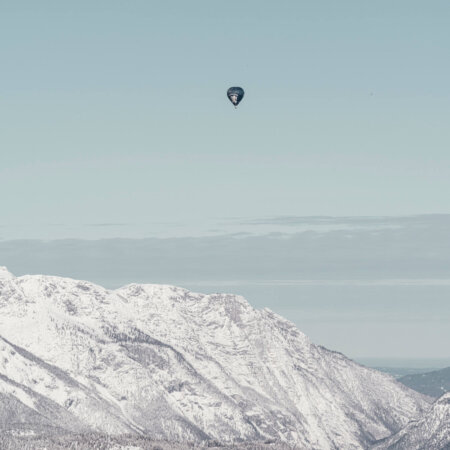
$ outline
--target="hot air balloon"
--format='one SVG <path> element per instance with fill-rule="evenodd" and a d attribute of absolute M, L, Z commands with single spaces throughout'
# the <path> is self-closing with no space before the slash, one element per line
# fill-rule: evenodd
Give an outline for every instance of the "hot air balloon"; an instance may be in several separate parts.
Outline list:
<path fill-rule="evenodd" d="M 233 104 L 236 108 L 237 106 L 243 98 L 244 96 L 244 90 L 240 87 L 230 87 L 227 92 L 227 95 L 229 99 Z"/>

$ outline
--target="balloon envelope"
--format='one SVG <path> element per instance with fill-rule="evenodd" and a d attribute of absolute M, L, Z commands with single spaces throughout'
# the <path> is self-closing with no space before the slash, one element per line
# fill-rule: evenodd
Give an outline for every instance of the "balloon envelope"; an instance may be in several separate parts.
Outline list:
<path fill-rule="evenodd" d="M 227 95 L 229 99 L 233 104 L 236 108 L 244 96 L 244 90 L 240 87 L 230 87 L 227 92 Z"/>

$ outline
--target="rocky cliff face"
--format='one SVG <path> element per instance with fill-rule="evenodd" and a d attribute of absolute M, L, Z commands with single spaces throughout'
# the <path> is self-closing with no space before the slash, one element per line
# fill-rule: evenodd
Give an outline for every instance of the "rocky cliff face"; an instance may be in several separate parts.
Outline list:
<path fill-rule="evenodd" d="M 267 309 L 255 310 L 242 297 L 224 294 L 203 295 L 172 286 L 132 284 L 112 291 L 84 281 L 45 276 L 27 276 L 16 278 L 3 269 L 0 274 L 0 427 L 5 432 L 13 429 L 57 432 L 67 430 L 78 433 L 93 431 L 112 434 L 132 433 L 163 440 L 186 441 L 216 440 L 227 443 L 273 439 L 309 449 L 366 449 L 375 441 L 395 433 L 429 408 L 425 397 L 396 382 L 392 377 L 359 365 L 340 354 L 315 345 L 291 323 Z"/>

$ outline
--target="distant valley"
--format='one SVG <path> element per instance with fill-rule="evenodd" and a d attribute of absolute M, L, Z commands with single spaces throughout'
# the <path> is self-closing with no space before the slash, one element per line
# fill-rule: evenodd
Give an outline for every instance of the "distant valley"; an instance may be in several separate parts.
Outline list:
<path fill-rule="evenodd" d="M 413 374 L 404 376 L 398 379 L 398 381 L 415 390 L 431 397 L 438 397 L 450 391 L 450 367 L 426 373 Z"/>

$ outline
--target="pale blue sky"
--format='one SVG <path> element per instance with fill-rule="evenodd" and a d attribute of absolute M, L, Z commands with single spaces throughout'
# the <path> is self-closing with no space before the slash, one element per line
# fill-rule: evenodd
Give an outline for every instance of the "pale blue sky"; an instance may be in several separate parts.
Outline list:
<path fill-rule="evenodd" d="M 448 31 L 449 1 L 291 1 L 275 2 L 247 1 L 76 1 L 0 1 L 0 187 L 2 194 L 2 222 L 17 224 L 32 222 L 38 226 L 57 223 L 175 221 L 235 216 L 290 215 L 361 215 L 435 213 L 450 212 L 450 82 L 450 35 Z M 236 112 L 224 95 L 230 85 L 242 85 L 248 94 Z"/>
<path fill-rule="evenodd" d="M 376 216 L 369 220 L 379 228 L 381 216 L 450 213 L 450 41 L 448 0 L 311 1 L 115 1 L 0 1 L 0 227 L 1 263 L 17 273 L 55 272 L 115 285 L 114 280 L 182 283 L 194 289 L 240 291 L 256 306 L 269 306 L 293 320 L 316 341 L 357 356 L 447 356 L 449 311 L 444 300 L 450 293 L 447 285 L 362 287 L 349 284 L 344 287 L 260 286 L 261 280 L 278 280 L 291 262 L 281 250 L 267 267 L 255 267 L 254 281 L 245 269 L 238 284 L 230 284 L 230 272 L 209 274 L 206 270 L 224 257 L 224 248 L 203 252 L 214 235 L 248 232 L 273 245 L 269 233 L 286 233 L 290 217 L 300 221 L 287 239 L 302 239 L 288 278 L 354 278 L 355 260 L 348 266 L 349 247 L 341 245 L 346 229 L 355 227 L 354 218 L 335 219 L 326 236 L 335 248 L 333 263 L 322 272 L 320 254 L 302 252 L 316 241 L 317 224 L 298 216 Z M 382 241 L 372 259 L 372 230 L 365 229 L 364 239 L 357 240 L 366 278 L 450 279 L 449 261 L 437 249 L 449 246 L 448 216 L 430 217 L 424 221 L 413 219 L 413 225 L 387 221 L 404 232 L 390 234 L 385 259 Z M 187 273 L 182 262 L 172 271 L 161 272 L 159 262 L 144 258 L 140 270 L 123 274 L 124 263 L 107 259 L 131 254 L 142 238 L 154 237 L 156 249 L 177 249 L 182 236 L 195 236 L 202 260 Z M 225 97 L 230 85 L 241 85 L 247 93 L 236 111 Z M 75 247 L 64 241 L 24 244 L 16 239 L 67 239 L 111 238 L 111 242 L 78 241 Z M 420 258 L 412 265 L 407 262 L 416 254 L 404 248 L 423 238 Z M 246 247 L 234 243 L 236 260 L 247 261 Z M 92 252 L 108 264 L 99 272 Z M 397 248 L 399 259 L 389 260 L 389 248 Z M 385 319 L 389 303 L 397 322 Z M 414 305 L 403 316 L 410 295 Z M 373 332 L 364 338 L 359 335 L 370 328 Z M 424 238 L 430 233 L 435 237 L 431 243 Z M 365 301 L 355 306 L 356 297 Z"/>

